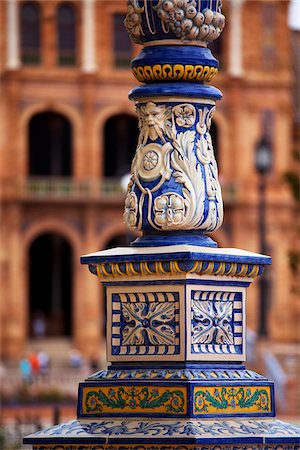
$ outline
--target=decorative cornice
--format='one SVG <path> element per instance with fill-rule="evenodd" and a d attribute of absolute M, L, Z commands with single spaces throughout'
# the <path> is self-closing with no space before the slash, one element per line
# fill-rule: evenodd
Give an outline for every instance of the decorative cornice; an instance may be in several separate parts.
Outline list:
<path fill-rule="evenodd" d="M 96 264 L 90 264 L 89 268 L 92 273 L 98 276 L 101 280 L 116 279 L 125 279 L 137 276 L 147 277 L 152 276 L 166 276 L 164 275 L 172 276 L 185 274 L 189 274 L 221 276 L 244 278 L 253 279 L 263 272 L 263 265 L 257 264 L 244 264 L 207 261 L 193 261 L 193 267 L 188 269 L 186 262 L 171 260 L 169 261 L 157 261 L 153 262 L 149 261 L 118 263 L 120 262 L 111 262 Z"/>

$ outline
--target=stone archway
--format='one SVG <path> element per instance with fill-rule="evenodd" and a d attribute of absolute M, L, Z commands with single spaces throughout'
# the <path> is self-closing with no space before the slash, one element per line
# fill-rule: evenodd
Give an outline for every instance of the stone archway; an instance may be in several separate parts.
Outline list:
<path fill-rule="evenodd" d="M 72 257 L 71 260 L 71 290 L 72 294 L 71 299 L 72 308 L 70 320 L 70 323 L 75 325 L 70 327 L 70 334 L 75 339 L 78 332 L 76 325 L 78 316 L 78 311 L 80 308 L 79 302 L 80 298 L 80 283 L 78 275 L 80 270 L 79 258 L 82 252 L 80 238 L 77 231 L 64 222 L 57 219 L 47 217 L 31 225 L 22 236 L 22 240 L 24 245 L 22 249 L 24 265 L 23 279 L 24 291 L 23 295 L 24 299 L 24 303 L 27 313 L 25 314 L 27 325 L 24 322 L 24 326 L 27 330 L 27 335 L 30 335 L 30 327 L 32 321 L 29 313 L 30 311 L 30 300 L 29 295 L 30 283 L 30 260 L 29 256 L 31 246 L 39 237 L 47 234 L 60 236 L 64 241 L 68 242 L 71 248 Z M 47 255 L 44 255 L 40 262 L 42 264 Z"/>
<path fill-rule="evenodd" d="M 47 233 L 39 234 L 32 242 L 29 249 L 29 281 L 28 285 L 29 309 L 29 329 L 30 335 L 34 337 L 57 336 L 70 336 L 72 333 L 72 281 L 73 273 L 72 266 L 73 252 L 70 242 L 59 233 Z"/>

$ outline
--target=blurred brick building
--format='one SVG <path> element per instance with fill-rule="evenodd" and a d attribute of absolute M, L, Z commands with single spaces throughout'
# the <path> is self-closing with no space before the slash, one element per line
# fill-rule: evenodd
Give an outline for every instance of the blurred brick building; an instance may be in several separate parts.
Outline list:
<path fill-rule="evenodd" d="M 79 262 L 80 255 L 116 245 L 127 245 L 133 238 L 122 222 L 123 201 L 122 176 L 128 173 L 137 137 L 137 123 L 133 106 L 127 98 L 128 91 L 137 84 L 129 68 L 129 62 L 139 50 L 128 38 L 123 26 L 126 0 L 23 1 L 3 0 L 0 4 L 0 65 L 1 87 L 0 122 L 1 239 L 0 253 L 1 331 L 1 349 L 3 357 L 19 357 L 33 335 L 70 337 L 75 346 L 91 357 L 104 342 L 105 313 L 102 288 Z M 290 261 L 297 237 L 294 225 L 296 206 L 284 175 L 293 168 L 293 57 L 290 32 L 287 25 L 288 2 L 284 0 L 224 0 L 224 7 L 227 23 L 224 33 L 212 50 L 221 63 L 221 70 L 212 83 L 222 90 L 224 98 L 218 105 L 212 128 L 225 204 L 225 223 L 214 236 L 219 245 L 259 251 L 258 190 L 259 177 L 254 166 L 255 149 L 264 138 L 271 145 L 273 160 L 271 171 L 266 177 L 267 201 L 266 215 L 268 248 L 274 262 L 268 273 L 269 294 L 265 307 L 267 336 L 273 341 L 291 342 L 298 339 L 297 323 L 300 314 Z M 248 292 L 248 326 L 256 331 L 260 310 L 257 280 Z"/>

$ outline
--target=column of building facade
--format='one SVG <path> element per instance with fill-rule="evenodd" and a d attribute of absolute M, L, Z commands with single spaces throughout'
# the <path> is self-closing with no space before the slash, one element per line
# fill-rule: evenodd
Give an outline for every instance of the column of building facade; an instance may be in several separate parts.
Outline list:
<path fill-rule="evenodd" d="M 10 70 L 14 70 L 20 68 L 19 36 L 19 30 L 18 9 L 18 5 L 17 0 L 7 0 L 7 18 L 6 27 L 7 25 L 6 34 L 6 44 L 7 48 L 6 59 L 6 68 Z"/>
<path fill-rule="evenodd" d="M 95 7 L 95 0 L 83 0 L 82 7 L 83 22 L 82 31 L 82 63 L 81 68 L 83 72 L 87 73 L 91 73 L 95 72 L 97 68 L 96 59 L 96 49 L 95 45 L 96 33 Z"/>
<path fill-rule="evenodd" d="M 244 0 L 229 0 L 230 8 L 231 26 L 229 32 L 229 62 L 228 71 L 231 76 L 237 77 L 241 77 L 243 74 L 243 51 L 242 44 L 243 46 L 242 25 L 242 11 Z"/>

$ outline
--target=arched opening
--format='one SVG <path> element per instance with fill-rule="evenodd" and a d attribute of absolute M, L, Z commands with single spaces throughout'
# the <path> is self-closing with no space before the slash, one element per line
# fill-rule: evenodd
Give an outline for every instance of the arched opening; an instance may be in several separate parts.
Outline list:
<path fill-rule="evenodd" d="M 20 37 L 21 57 L 23 64 L 39 64 L 41 60 L 40 49 L 40 10 L 39 5 L 35 2 L 26 2 L 21 5 L 20 12 Z"/>
<path fill-rule="evenodd" d="M 45 112 L 34 115 L 30 121 L 29 126 L 28 145 L 29 143 L 29 174 L 43 176 L 70 176 L 72 168 L 72 132 L 71 125 L 68 119 L 60 114 L 53 112 Z"/>
<path fill-rule="evenodd" d="M 57 50 L 58 64 L 62 66 L 74 66 L 76 63 L 76 17 L 74 5 L 70 4 L 71 3 L 66 4 L 64 3 L 58 7 L 57 16 Z"/>
<path fill-rule="evenodd" d="M 71 246 L 67 240 L 59 234 L 51 233 L 45 233 L 36 238 L 32 243 L 29 250 L 29 313 L 30 323 L 29 329 L 30 335 L 34 337 L 55 336 L 70 336 L 72 331 L 71 309 L 72 297 L 72 250 Z"/>
<path fill-rule="evenodd" d="M 104 132 L 104 152 L 105 156 L 104 173 L 104 177 L 121 177 L 130 172 L 131 162 L 134 156 L 137 144 L 138 136 L 138 121 L 136 117 L 126 114 L 119 114 L 121 115 L 116 115 L 108 119 L 105 125 Z"/>
<path fill-rule="evenodd" d="M 218 127 L 215 121 L 213 119 L 211 123 L 210 133 L 212 140 L 214 151 L 216 161 L 218 165 L 218 169 L 220 170 L 220 161 L 219 146 L 218 131 Z"/>

